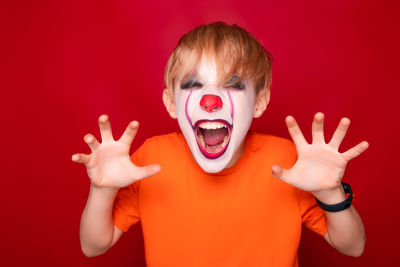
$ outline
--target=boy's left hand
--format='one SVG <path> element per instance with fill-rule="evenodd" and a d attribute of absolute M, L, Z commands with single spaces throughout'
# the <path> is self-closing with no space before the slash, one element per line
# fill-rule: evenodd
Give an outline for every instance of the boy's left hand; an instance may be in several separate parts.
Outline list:
<path fill-rule="evenodd" d="M 312 144 L 308 144 L 293 116 L 286 116 L 286 123 L 290 134 L 295 144 L 299 158 L 291 169 L 284 169 L 277 165 L 272 165 L 272 175 L 300 189 L 313 193 L 317 198 L 321 197 L 326 199 L 329 203 L 329 196 L 341 189 L 341 180 L 344 174 L 346 164 L 352 159 L 358 156 L 368 148 L 368 142 L 364 141 L 343 153 L 339 153 L 338 149 L 346 133 L 350 123 L 349 118 L 342 118 L 332 138 L 329 143 L 325 143 L 323 128 L 324 114 L 319 112 L 315 114 L 312 124 Z"/>

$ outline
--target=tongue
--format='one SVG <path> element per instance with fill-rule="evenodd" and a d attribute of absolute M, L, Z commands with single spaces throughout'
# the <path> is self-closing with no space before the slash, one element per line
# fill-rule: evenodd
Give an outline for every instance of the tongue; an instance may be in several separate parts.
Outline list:
<path fill-rule="evenodd" d="M 221 128 L 219 129 L 202 129 L 202 132 L 205 143 L 210 146 L 216 145 L 222 143 L 226 134 L 227 134 L 227 129 L 225 128 Z"/>

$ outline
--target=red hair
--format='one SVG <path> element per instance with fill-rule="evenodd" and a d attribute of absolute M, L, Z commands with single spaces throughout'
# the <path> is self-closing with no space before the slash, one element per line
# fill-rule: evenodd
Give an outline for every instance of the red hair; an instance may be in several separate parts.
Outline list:
<path fill-rule="evenodd" d="M 201 57 L 205 56 L 207 60 L 215 60 L 218 75 L 221 83 L 228 81 L 233 75 L 237 75 L 241 79 L 250 78 L 254 83 L 257 91 L 265 88 L 269 88 L 271 83 L 271 70 L 272 56 L 253 36 L 244 29 L 235 24 L 229 25 L 223 22 L 217 22 L 199 26 L 182 36 L 168 60 L 165 71 L 164 80 L 166 87 L 173 90 L 177 79 L 181 79 L 195 72 L 196 67 Z"/>

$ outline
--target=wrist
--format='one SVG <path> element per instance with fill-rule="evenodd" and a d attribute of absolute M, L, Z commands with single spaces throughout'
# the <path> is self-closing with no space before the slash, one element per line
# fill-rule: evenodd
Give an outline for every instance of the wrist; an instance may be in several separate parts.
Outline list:
<path fill-rule="evenodd" d="M 324 203 L 330 205 L 336 204 L 342 202 L 346 199 L 346 195 L 344 191 L 343 186 L 340 184 L 337 188 L 312 192 L 315 198 Z"/>
<path fill-rule="evenodd" d="M 318 204 L 324 211 L 329 212 L 337 212 L 345 210 L 351 207 L 353 197 L 353 193 L 350 185 L 342 182 L 342 186 L 343 186 L 342 190 L 338 191 L 332 191 L 324 192 L 324 194 L 321 194 L 321 192 L 317 192 L 317 196 L 323 199 L 328 203 L 323 202 L 317 198 L 316 199 L 316 200 Z M 343 193 L 345 193 L 345 195 L 346 199 L 338 203 L 334 204 L 328 202 L 335 201 L 342 198 Z"/>
<path fill-rule="evenodd" d="M 97 186 L 92 183 L 90 186 L 90 193 L 96 195 L 101 195 L 105 197 L 107 197 L 114 198 L 118 192 L 119 188 L 114 188 L 101 186 Z"/>

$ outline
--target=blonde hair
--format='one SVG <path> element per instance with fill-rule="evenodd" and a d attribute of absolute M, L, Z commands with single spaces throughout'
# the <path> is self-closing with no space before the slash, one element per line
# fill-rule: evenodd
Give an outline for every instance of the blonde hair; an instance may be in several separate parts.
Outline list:
<path fill-rule="evenodd" d="M 175 81 L 193 74 L 200 59 L 203 55 L 207 60 L 214 59 L 216 64 L 218 76 L 220 77 L 220 83 L 228 81 L 235 75 L 240 79 L 248 78 L 253 81 L 257 92 L 264 88 L 269 88 L 271 83 L 271 70 L 272 56 L 253 36 L 244 29 L 235 24 L 229 25 L 223 22 L 215 22 L 208 24 L 199 26 L 182 36 L 168 60 L 165 71 L 164 80 L 165 86 L 170 89 L 174 90 Z"/>

